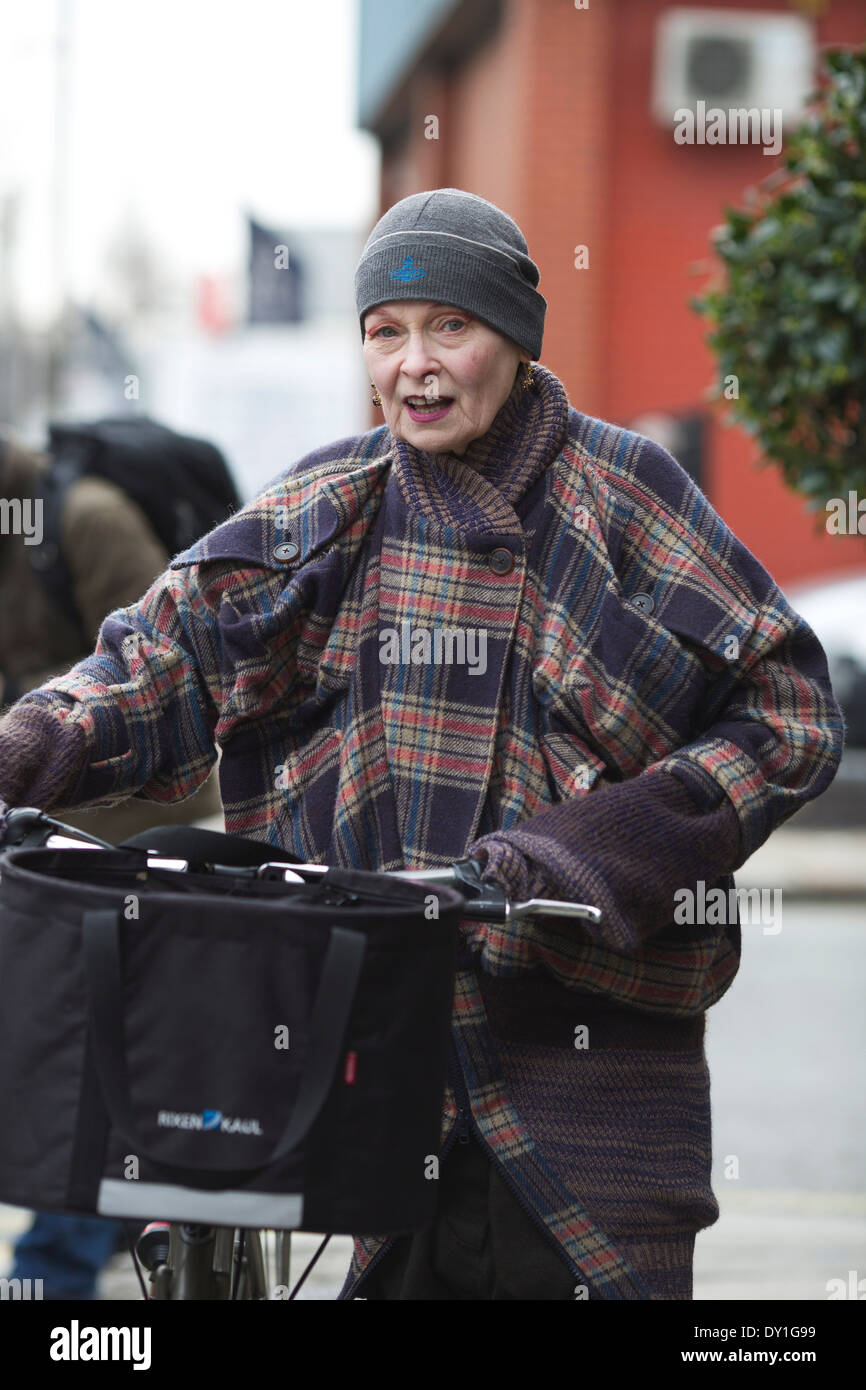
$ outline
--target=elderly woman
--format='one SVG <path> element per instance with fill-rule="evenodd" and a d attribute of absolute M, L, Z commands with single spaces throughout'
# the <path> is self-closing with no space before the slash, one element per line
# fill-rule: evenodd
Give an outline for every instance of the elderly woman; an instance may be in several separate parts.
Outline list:
<path fill-rule="evenodd" d="M 523 234 L 501 209 L 463 190 L 441 189 L 400 200 L 372 229 L 355 276 L 365 363 L 386 423 L 312 452 L 237 514 L 173 561 L 137 605 L 106 617 L 94 655 L 17 703 L 0 723 L 0 797 L 57 810 L 135 795 L 160 802 L 185 798 L 202 783 L 221 748 L 220 781 L 227 831 L 259 838 L 308 860 L 372 870 L 439 867 L 469 856 L 514 898 L 550 896 L 599 905 L 600 924 L 547 917 L 501 924 L 464 921 L 453 1018 L 453 1063 L 444 1106 L 436 1220 L 413 1237 L 360 1233 L 341 1298 L 691 1299 L 694 1236 L 719 1216 L 711 1184 L 709 1080 L 703 1041 L 706 1010 L 727 991 L 739 965 L 740 935 L 731 875 L 779 824 L 828 787 L 840 759 L 844 727 L 817 638 L 672 457 L 648 439 L 579 413 L 554 374 L 539 364 L 546 306 Z"/>

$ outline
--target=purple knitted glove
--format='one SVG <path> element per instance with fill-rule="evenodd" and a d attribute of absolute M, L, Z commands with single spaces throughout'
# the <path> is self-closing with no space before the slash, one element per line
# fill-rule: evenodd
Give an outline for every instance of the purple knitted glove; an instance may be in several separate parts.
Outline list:
<path fill-rule="evenodd" d="M 549 884 L 550 876 L 527 859 L 501 832 L 498 836 L 483 837 L 469 850 L 482 866 L 481 881 L 496 883 L 504 888 L 509 899 L 513 902 L 525 901 L 531 897 L 546 896 L 545 885 Z"/>
<path fill-rule="evenodd" d="M 574 800 L 555 804 L 510 830 L 493 832 L 472 844 L 466 852 L 480 859 L 487 852 L 481 877 L 501 884 L 513 901 L 542 897 L 589 903 L 602 909 L 601 923 L 581 923 L 579 928 L 600 944 L 627 952 L 672 923 L 678 890 L 694 887 L 699 879 L 712 884 L 742 863 L 739 817 L 722 789 L 707 781 L 705 794 L 694 792 L 670 772 L 655 767 L 622 783 L 604 785 Z"/>
<path fill-rule="evenodd" d="M 5 824 L 5 813 L 18 806 L 35 806 L 44 811 L 62 803 L 62 795 L 74 785 L 87 761 L 88 755 L 86 737 L 80 726 L 62 723 L 46 705 L 29 701 L 25 695 L 0 721 L 0 823 Z"/>

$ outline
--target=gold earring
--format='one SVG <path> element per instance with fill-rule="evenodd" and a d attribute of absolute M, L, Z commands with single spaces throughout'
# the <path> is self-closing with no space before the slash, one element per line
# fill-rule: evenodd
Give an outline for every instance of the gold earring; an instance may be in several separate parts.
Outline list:
<path fill-rule="evenodd" d="M 533 374 L 534 368 L 532 363 L 524 364 L 526 368 L 526 373 L 522 384 L 524 389 L 531 387 L 534 383 L 534 378 Z"/>
<path fill-rule="evenodd" d="M 371 381 L 371 387 L 373 387 L 372 403 L 377 407 L 381 407 L 382 402 L 377 389 Z"/>

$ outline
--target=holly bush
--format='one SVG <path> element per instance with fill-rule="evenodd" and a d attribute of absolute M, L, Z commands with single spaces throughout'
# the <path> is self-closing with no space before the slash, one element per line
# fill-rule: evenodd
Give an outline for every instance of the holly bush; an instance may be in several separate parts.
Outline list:
<path fill-rule="evenodd" d="M 866 50 L 825 50 L 819 90 L 811 96 L 805 117 L 786 142 L 782 165 L 744 198 L 747 208 L 724 208 L 725 223 L 715 232 L 715 246 L 727 275 L 691 303 L 713 326 L 707 340 L 716 355 L 722 381 L 717 394 L 731 400 L 731 416 L 754 436 L 766 460 L 778 463 L 788 484 L 806 497 L 811 510 L 825 509 L 828 499 L 851 489 L 866 491 Z"/>

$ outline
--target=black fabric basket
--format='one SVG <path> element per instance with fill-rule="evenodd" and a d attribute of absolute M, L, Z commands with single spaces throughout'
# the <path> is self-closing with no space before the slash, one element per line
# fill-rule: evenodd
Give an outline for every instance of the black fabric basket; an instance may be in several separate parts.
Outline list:
<path fill-rule="evenodd" d="M 414 1231 L 432 1219 L 436 1196 L 427 1159 L 438 1152 L 448 1055 L 459 920 L 465 899 L 456 891 L 334 868 L 313 885 L 269 881 L 239 870 L 215 873 L 149 867 L 142 849 L 119 849 L 17 848 L 0 857 L 0 1202 L 60 1212 L 358 1234 Z M 247 860 L 293 858 L 256 841 Z"/>

